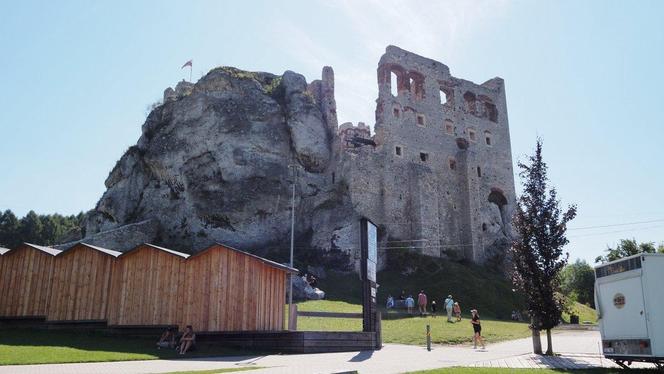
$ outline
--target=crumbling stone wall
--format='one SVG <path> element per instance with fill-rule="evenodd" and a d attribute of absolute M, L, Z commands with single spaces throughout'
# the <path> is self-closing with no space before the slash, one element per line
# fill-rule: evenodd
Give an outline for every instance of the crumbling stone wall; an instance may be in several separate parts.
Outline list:
<path fill-rule="evenodd" d="M 289 250 L 292 165 L 297 165 L 295 245 L 300 258 L 340 254 L 359 270 L 359 219 L 366 216 L 379 226 L 379 269 L 385 265 L 387 248 L 414 249 L 426 255 L 462 259 L 482 263 L 504 254 L 511 235 L 509 220 L 515 203 L 515 197 L 504 82 L 497 77 L 480 85 L 451 76 L 448 66 L 389 45 L 378 65 L 378 94 L 373 141 L 356 142 L 349 148 L 345 142 L 351 134 L 366 140 L 371 135 L 367 126 L 338 125 L 332 67 L 323 67 L 321 79 L 308 84 L 303 76 L 287 70 L 282 76 L 227 67 L 215 68 L 194 84 L 183 81 L 165 90 L 163 103 L 152 110 L 142 128 L 142 136 L 116 164 L 106 181 L 106 191 L 86 221 L 86 242 L 122 250 L 147 241 L 180 250 L 197 250 L 217 241 L 262 254 L 272 251 L 284 254 Z"/>
<path fill-rule="evenodd" d="M 353 204 L 359 214 L 370 218 L 386 232 L 380 247 L 411 247 L 431 256 L 463 258 L 480 264 L 504 253 L 507 240 L 511 235 L 509 219 L 515 204 L 515 194 L 508 120 L 503 79 L 495 78 L 480 85 L 451 76 L 448 66 L 390 45 L 381 59 L 377 70 L 379 91 L 376 110 L 375 141 L 378 147 L 363 147 L 363 152 L 342 156 L 343 174 L 348 180 Z"/>

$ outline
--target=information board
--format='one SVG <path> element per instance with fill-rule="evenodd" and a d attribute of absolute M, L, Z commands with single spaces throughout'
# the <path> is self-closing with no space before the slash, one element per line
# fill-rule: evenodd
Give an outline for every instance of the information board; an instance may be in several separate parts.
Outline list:
<path fill-rule="evenodd" d="M 363 331 L 368 332 L 375 332 L 376 330 L 377 291 L 378 285 L 376 282 L 376 275 L 378 255 L 378 232 L 377 228 L 372 222 L 367 219 L 361 219 L 360 224 L 361 233 L 360 237 L 361 241 L 361 275 L 363 283 Z"/>

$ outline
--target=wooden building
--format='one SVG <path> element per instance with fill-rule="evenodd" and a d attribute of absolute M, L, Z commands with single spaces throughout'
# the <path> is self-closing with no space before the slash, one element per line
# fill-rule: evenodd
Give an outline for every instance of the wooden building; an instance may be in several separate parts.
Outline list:
<path fill-rule="evenodd" d="M 185 261 L 190 255 L 149 244 L 142 244 L 119 256 L 111 280 L 110 302 L 108 312 L 108 324 L 112 326 L 137 326 L 178 325 L 182 319 L 183 307 L 181 291 L 184 287 Z"/>
<path fill-rule="evenodd" d="M 79 243 L 59 254 L 55 257 L 49 308 L 48 307 L 47 321 L 102 321 L 107 319 L 111 278 L 116 264 L 116 258 L 123 253 L 83 243 Z"/>
<path fill-rule="evenodd" d="M 272 331 L 283 330 L 284 326 L 285 285 L 288 273 L 297 273 L 297 270 L 227 246 L 216 244 L 190 257 L 187 261 L 183 295 L 184 307 L 182 325 L 190 324 L 198 331 Z"/>
<path fill-rule="evenodd" d="M 47 317 L 53 271 L 54 257 L 62 251 L 56 249 L 25 243 L 8 251 L 1 256 L 0 267 L 0 317 Z"/>

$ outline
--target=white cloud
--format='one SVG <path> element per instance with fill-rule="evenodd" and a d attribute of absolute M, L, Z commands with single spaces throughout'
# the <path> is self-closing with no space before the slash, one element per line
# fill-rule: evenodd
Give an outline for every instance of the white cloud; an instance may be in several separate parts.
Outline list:
<path fill-rule="evenodd" d="M 505 12 L 509 5 L 503 1 L 420 1 L 374 0 L 361 1 L 351 0 L 342 0 L 323 3 L 330 11 L 340 15 L 344 22 L 345 35 L 352 34 L 353 38 L 347 42 L 355 45 L 354 51 L 361 50 L 360 54 L 348 55 L 348 51 L 331 49 L 312 37 L 313 33 L 283 18 L 279 26 L 287 38 L 286 42 L 297 47 L 288 50 L 310 71 L 319 71 L 325 64 L 334 67 L 337 106 L 340 122 L 351 121 L 362 121 L 373 126 L 374 120 L 375 100 L 377 96 L 376 65 L 386 46 L 392 44 L 452 66 L 461 60 L 456 56 L 464 54 L 462 50 L 473 47 L 472 40 L 480 35 L 492 18 Z"/>

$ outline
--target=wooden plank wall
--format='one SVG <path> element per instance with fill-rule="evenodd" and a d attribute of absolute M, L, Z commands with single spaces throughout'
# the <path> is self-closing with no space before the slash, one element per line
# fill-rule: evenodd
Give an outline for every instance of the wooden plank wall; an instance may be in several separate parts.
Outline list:
<path fill-rule="evenodd" d="M 53 285 L 51 290 L 50 305 L 48 311 L 47 320 L 69 321 L 78 320 L 107 320 L 107 314 L 111 277 L 116 261 L 114 257 L 84 246 L 77 246 L 55 257 L 53 277 Z"/>
<path fill-rule="evenodd" d="M 271 331 L 282 330 L 284 325 L 285 282 L 286 276 L 285 272 L 268 265 L 259 260 L 221 246 L 215 246 L 187 260 L 185 286 L 182 290 L 185 307 L 181 327 L 190 324 L 198 331 Z"/>
<path fill-rule="evenodd" d="M 182 328 L 190 323 L 198 331 L 278 331 L 284 328 L 285 281 L 287 273 L 250 256 L 221 246 L 214 246 L 199 255 L 187 259 L 149 246 L 143 246 L 117 259 L 92 249 L 81 246 L 55 257 L 28 246 L 23 246 L 0 257 L 0 316 L 11 317 L 43 316 L 52 321 L 108 320 L 109 325 L 178 325 Z"/>
<path fill-rule="evenodd" d="M 28 246 L 23 245 L 3 255 L 0 264 L 0 317 L 29 317 L 40 316 L 44 317 L 47 315 L 51 286 L 54 256 Z"/>
<path fill-rule="evenodd" d="M 111 295 L 108 313 L 108 319 L 109 325 L 176 325 L 181 321 L 183 308 L 181 287 L 183 289 L 185 270 L 185 259 L 181 257 L 144 245 L 128 254 L 118 257 L 115 270 L 112 277 Z"/>

